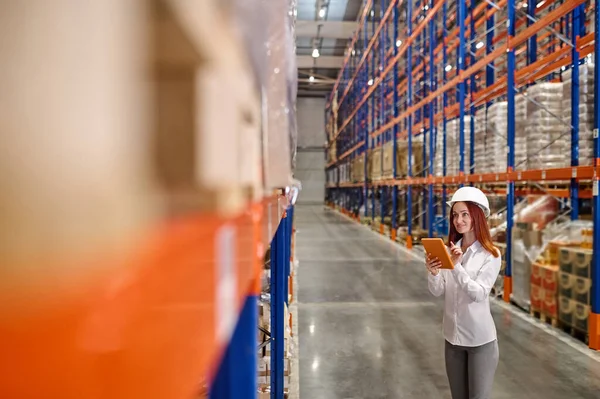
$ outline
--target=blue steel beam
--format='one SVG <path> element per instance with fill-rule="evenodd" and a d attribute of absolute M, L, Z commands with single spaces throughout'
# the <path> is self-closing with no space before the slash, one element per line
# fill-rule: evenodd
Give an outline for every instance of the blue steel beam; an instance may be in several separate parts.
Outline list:
<path fill-rule="evenodd" d="M 594 0 L 595 7 L 594 12 L 594 20 L 596 28 L 594 34 L 594 60 L 596 68 L 594 70 L 594 148 L 594 161 L 593 200 L 592 204 L 593 214 L 593 257 L 591 271 L 591 278 L 592 282 L 591 291 L 591 307 L 589 335 L 589 345 L 591 349 L 600 350 L 600 197 L 598 194 L 599 177 L 597 170 L 600 165 L 600 140 L 598 137 L 598 130 L 600 126 L 600 83 L 600 67 L 600 37 L 597 26 L 600 26 L 600 0 Z"/>
<path fill-rule="evenodd" d="M 371 108 L 371 120 L 370 127 L 368 132 L 373 132 L 375 129 L 375 104 L 376 104 L 375 100 L 376 96 L 372 95 L 370 98 Z M 372 79 L 372 84 L 375 84 L 376 71 L 375 68 L 375 53 L 371 52 L 369 56 L 371 60 L 370 64 L 371 66 L 371 72 L 369 75 L 369 79 Z M 371 201 L 372 211 L 372 220 L 375 221 L 375 194 L 378 190 L 375 186 L 372 190 L 372 197 Z M 375 33 L 375 25 L 374 10 L 375 6 L 373 3 L 371 13 L 371 39 Z M 365 35 L 365 52 L 370 38 L 368 40 Z M 376 140 L 375 147 L 377 147 L 380 140 L 380 135 Z M 365 28 L 365 32 L 369 31 Z"/>
<path fill-rule="evenodd" d="M 385 92 L 386 86 L 384 77 L 384 81 L 379 85 L 378 89 L 380 93 L 380 110 L 379 114 L 378 127 L 383 126 L 385 119 L 385 110 L 386 106 L 385 101 Z M 379 44 L 380 56 L 379 75 L 384 70 L 385 52 L 386 48 L 385 44 L 386 40 L 386 34 L 385 36 L 386 29 L 383 28 L 379 35 L 380 42 Z M 381 223 L 384 223 L 386 192 L 382 186 L 379 190 L 380 194 L 380 207 Z M 381 158 L 382 162 L 381 163 L 383 170 L 383 163 L 384 157 L 383 148 L 383 144 L 386 143 L 389 137 L 387 132 L 381 136 L 382 145 Z M 384 12 L 387 8 L 384 0 L 380 0 L 380 24 L 382 20 Z"/>
<path fill-rule="evenodd" d="M 442 125 L 443 133 L 442 164 L 442 175 L 446 177 L 447 171 L 447 129 L 446 108 L 448 105 L 448 95 L 446 90 L 443 94 Z M 443 54 L 442 77 L 442 83 L 444 86 L 447 82 L 447 75 L 446 66 L 448 65 L 447 48 L 446 40 L 447 36 L 447 29 L 446 25 L 447 17 L 447 2 L 445 1 L 442 9 L 443 21 L 442 19 L 443 33 L 442 50 Z M 447 201 L 447 188 L 445 183 L 442 188 L 442 215 L 445 221 L 447 208 L 445 205 Z"/>
<path fill-rule="evenodd" d="M 475 164 L 475 153 L 474 149 L 475 143 L 475 110 L 473 98 L 476 90 L 475 74 L 472 74 L 470 78 L 470 86 L 469 93 L 471 101 L 470 102 L 470 145 L 469 150 L 470 158 L 469 173 L 474 174 L 475 172 L 474 168 Z M 469 65 L 473 65 L 475 62 L 475 58 L 473 54 L 477 52 L 475 38 L 476 31 L 475 26 L 475 19 L 473 13 L 475 6 L 475 0 L 471 0 L 470 5 L 470 38 L 469 40 L 471 44 L 470 49 L 470 61 Z"/>
<path fill-rule="evenodd" d="M 571 72 L 571 164 L 574 167 L 579 166 L 579 53 L 577 46 L 573 46 L 571 54 L 572 55 Z M 579 5 L 572 13 L 572 43 L 576 43 L 582 32 L 583 23 L 582 19 L 585 15 L 585 11 Z M 571 219 L 576 221 L 579 217 L 579 186 L 576 179 L 571 179 L 570 185 Z"/>
<path fill-rule="evenodd" d="M 257 378 L 258 372 L 257 368 L 258 360 L 257 344 L 258 340 L 258 305 L 256 296 L 252 295 L 247 297 L 230 342 L 226 350 L 218 371 L 210 390 L 209 395 L 210 399 L 243 399 L 256 398 L 258 389 Z M 281 389 L 281 399 L 283 396 L 283 389 Z"/>
<path fill-rule="evenodd" d="M 411 109 L 413 100 L 412 73 L 412 43 L 409 43 L 407 50 L 407 66 L 406 70 L 407 82 L 407 109 Z M 407 190 L 407 247 L 412 249 L 412 186 L 409 186 Z M 408 142 L 408 163 L 407 176 L 412 178 L 412 126 L 412 113 L 409 113 L 407 122 Z M 408 1 L 406 14 L 407 24 L 407 36 L 411 38 L 412 32 L 412 1 Z"/>
<path fill-rule="evenodd" d="M 397 62 L 393 69 L 393 108 L 394 118 L 398 118 L 399 112 L 398 102 L 399 100 L 398 91 L 399 77 L 398 64 Z M 398 228 L 396 218 L 397 218 L 398 196 L 398 187 L 394 185 L 392 189 L 393 190 L 392 195 L 392 237 L 395 237 L 395 233 Z M 393 23 L 393 37 L 394 39 L 392 44 L 394 51 L 394 56 L 397 56 L 398 52 L 398 47 L 396 44 L 399 39 L 398 27 L 400 10 L 398 5 L 396 4 L 394 8 Z M 393 142 L 393 178 L 397 179 L 397 159 L 396 155 L 397 151 L 397 145 L 398 125 L 396 122 L 393 127 L 393 134 L 392 138 Z"/>
<path fill-rule="evenodd" d="M 465 168 L 465 164 L 464 160 L 465 156 L 465 142 L 464 131 L 465 127 L 464 123 L 465 113 L 465 91 L 466 85 L 464 79 L 459 82 L 459 144 L 459 175 L 464 174 Z M 458 12 L 459 34 L 458 59 L 458 74 L 462 74 L 465 69 L 465 56 L 466 40 L 465 36 L 466 0 L 458 0 Z"/>
<path fill-rule="evenodd" d="M 507 160 L 507 169 L 509 173 L 514 169 L 515 150 L 515 54 L 514 49 L 509 49 L 507 57 L 507 125 L 507 145 L 508 149 Z M 504 300 L 509 303 L 512 291 L 512 234 L 515 196 L 515 182 L 510 180 L 507 184 L 507 209 L 506 216 L 507 220 L 506 239 L 506 262 L 504 292 Z M 512 1 L 508 1 L 508 37 L 515 37 L 515 3 Z"/>
<path fill-rule="evenodd" d="M 428 45 L 429 49 L 429 77 L 430 91 L 434 91 L 434 49 L 436 46 L 434 27 L 434 18 L 432 18 L 429 23 L 429 41 Z M 433 100 L 429 104 L 429 154 L 429 162 L 428 173 L 431 177 L 433 174 L 434 146 L 434 133 L 435 129 L 434 112 L 434 105 Z M 428 213 L 427 217 L 429 226 L 428 225 L 429 237 L 433 236 L 434 208 L 433 207 L 434 203 L 433 192 L 433 184 L 428 184 Z M 433 0 L 429 0 L 429 7 L 433 9 Z"/>
<path fill-rule="evenodd" d="M 285 295 L 284 286 L 286 285 L 285 272 L 287 232 L 287 216 L 284 216 L 278 227 L 275 235 L 271 244 L 271 279 L 270 283 L 271 305 L 271 371 L 270 375 L 271 381 L 271 399 L 283 399 L 284 395 L 284 328 L 285 324 L 284 317 Z"/>

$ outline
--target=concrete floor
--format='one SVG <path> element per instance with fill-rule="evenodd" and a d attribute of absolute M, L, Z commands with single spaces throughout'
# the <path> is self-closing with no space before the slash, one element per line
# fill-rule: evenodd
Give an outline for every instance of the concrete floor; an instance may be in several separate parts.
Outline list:
<path fill-rule="evenodd" d="M 380 238 L 366 229 L 322 207 L 300 207 L 296 210 L 298 273 L 298 325 L 300 368 L 300 398 L 307 399 L 451 398 L 444 366 L 443 347 L 444 341 L 441 333 L 442 313 L 442 299 L 431 296 L 427 289 L 425 269 L 422 262 L 408 255 L 395 245 Z M 497 326 L 500 350 L 500 362 L 495 379 L 493 399 L 553 399 L 600 399 L 600 357 L 565 334 L 552 332 L 501 304 L 493 304 L 492 309 Z"/>

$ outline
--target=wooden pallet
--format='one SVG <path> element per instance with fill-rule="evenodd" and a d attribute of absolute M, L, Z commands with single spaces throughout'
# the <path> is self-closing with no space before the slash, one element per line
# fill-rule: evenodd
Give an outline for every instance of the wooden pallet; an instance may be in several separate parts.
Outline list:
<path fill-rule="evenodd" d="M 582 331 L 566 323 L 562 322 L 559 323 L 559 328 L 566 333 L 570 335 L 578 340 L 583 342 L 587 345 L 589 345 L 589 333 L 586 331 Z"/>
<path fill-rule="evenodd" d="M 555 328 L 558 327 L 559 323 L 558 319 L 548 315 L 542 312 L 541 310 L 532 308 L 530 310 L 530 315 L 535 318 L 550 325 Z"/>

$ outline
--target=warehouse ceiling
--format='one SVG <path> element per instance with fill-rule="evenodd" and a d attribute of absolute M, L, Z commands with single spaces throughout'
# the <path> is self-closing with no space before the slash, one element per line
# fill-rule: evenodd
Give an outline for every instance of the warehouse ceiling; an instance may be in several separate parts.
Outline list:
<path fill-rule="evenodd" d="M 344 54 L 357 26 L 356 21 L 362 5 L 362 0 L 297 0 L 297 11 L 296 34 L 298 74 L 298 96 L 317 96 L 329 94 L 344 60 Z"/>

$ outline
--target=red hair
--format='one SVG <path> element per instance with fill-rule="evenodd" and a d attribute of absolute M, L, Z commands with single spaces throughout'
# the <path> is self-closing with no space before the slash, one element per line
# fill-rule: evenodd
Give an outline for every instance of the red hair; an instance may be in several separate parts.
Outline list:
<path fill-rule="evenodd" d="M 493 244 L 490 233 L 483 210 L 476 204 L 469 201 L 464 201 L 467 207 L 472 221 L 472 225 L 476 238 L 485 250 L 486 250 L 495 257 L 500 256 L 499 252 Z M 450 216 L 449 237 L 449 246 L 451 242 L 455 244 L 462 238 L 462 234 L 458 233 L 454 225 L 453 220 L 454 216 L 452 211 L 455 204 L 451 208 Z"/>

